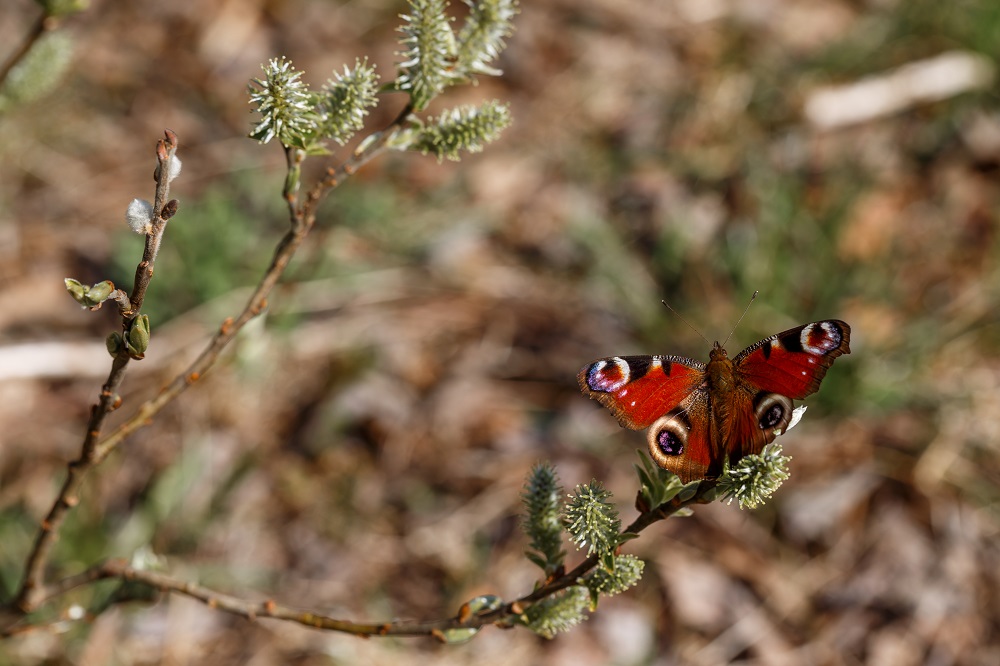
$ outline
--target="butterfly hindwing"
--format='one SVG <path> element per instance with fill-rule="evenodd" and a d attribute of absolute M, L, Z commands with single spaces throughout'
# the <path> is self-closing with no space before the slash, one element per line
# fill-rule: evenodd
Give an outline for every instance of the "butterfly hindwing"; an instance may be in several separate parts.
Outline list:
<path fill-rule="evenodd" d="M 720 453 L 714 443 L 718 438 L 714 436 L 714 427 L 710 417 L 709 396 L 706 390 L 699 388 L 694 391 L 678 406 L 654 421 L 647 432 L 647 442 L 650 455 L 659 466 L 673 472 L 685 482 L 708 476 L 717 465 L 716 461 L 720 460 Z"/>

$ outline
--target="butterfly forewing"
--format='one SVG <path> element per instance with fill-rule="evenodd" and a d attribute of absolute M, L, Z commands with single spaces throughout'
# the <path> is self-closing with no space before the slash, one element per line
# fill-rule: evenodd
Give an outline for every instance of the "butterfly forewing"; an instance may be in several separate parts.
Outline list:
<path fill-rule="evenodd" d="M 578 375 L 579 384 L 583 392 L 590 397 L 598 400 L 614 414 L 622 426 L 632 429 L 645 429 L 659 418 L 676 407 L 703 383 L 705 365 L 687 358 L 672 356 L 624 356 L 600 359 L 583 368 Z"/>
<path fill-rule="evenodd" d="M 827 320 L 803 325 L 766 338 L 742 351 L 733 361 L 735 368 L 742 378 L 757 389 L 780 394 L 793 399 L 802 399 L 818 390 L 822 379 L 833 362 L 840 355 L 850 353 L 849 343 L 851 330 L 848 324 L 839 320 Z"/>

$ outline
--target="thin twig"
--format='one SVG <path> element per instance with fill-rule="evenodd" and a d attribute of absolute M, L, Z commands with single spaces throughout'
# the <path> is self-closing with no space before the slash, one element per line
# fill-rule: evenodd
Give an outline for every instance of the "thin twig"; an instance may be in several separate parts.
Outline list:
<path fill-rule="evenodd" d="M 129 359 L 124 351 L 115 357 L 109 377 L 102 389 L 99 403 L 92 410 L 80 458 L 69 463 L 66 480 L 49 513 L 42 522 L 25 568 L 25 576 L 14 604 L 21 612 L 31 612 L 44 601 L 44 570 L 61 525 L 68 511 L 78 503 L 78 491 L 88 471 L 100 463 L 129 435 L 151 422 L 152 417 L 199 379 L 217 360 L 222 351 L 246 324 L 267 308 L 267 297 L 286 269 L 291 259 L 315 223 L 316 209 L 326 194 L 383 151 L 397 129 L 408 121 L 413 108 L 407 105 L 388 128 L 362 150 L 356 152 L 339 167 L 329 169 L 327 175 L 309 191 L 301 208 L 297 204 L 297 185 L 293 190 L 286 185 L 285 196 L 289 206 L 290 229 L 278 244 L 271 262 L 243 310 L 236 319 L 226 318 L 202 354 L 176 377 L 155 397 L 139 406 L 135 414 L 104 439 L 99 439 L 105 417 L 118 404 L 117 392 Z M 162 141 L 157 146 L 158 168 L 153 231 L 147 235 L 143 259 L 137 267 L 130 307 L 123 314 L 123 330 L 127 330 L 128 321 L 138 315 L 149 282 L 166 223 L 161 214 L 167 201 L 169 178 L 169 162 L 176 149 L 176 136 L 168 130 L 166 143 Z M 297 169 L 301 158 L 295 151 L 288 151 L 289 169 Z"/>
<path fill-rule="evenodd" d="M 130 358 L 123 348 L 114 358 L 108 377 L 101 390 L 98 403 L 92 406 L 79 459 L 68 463 L 66 479 L 46 518 L 42 521 L 34 544 L 26 562 L 24 578 L 16 598 L 16 606 L 27 613 L 38 606 L 44 596 L 43 588 L 45 568 L 63 522 L 68 513 L 79 501 L 78 492 L 88 471 L 104 458 L 99 453 L 97 445 L 105 419 L 119 404 L 118 390 L 123 380 Z M 153 273 L 153 265 L 167 222 L 160 214 L 169 193 L 170 167 L 177 148 L 177 136 L 167 129 L 164 139 L 157 143 L 156 200 L 151 228 L 147 236 L 142 260 L 137 267 L 135 283 L 129 307 L 122 309 L 122 327 L 126 332 L 131 321 L 137 316 Z"/>
<path fill-rule="evenodd" d="M 42 13 L 32 26 L 25 39 L 6 61 L 0 67 L 0 85 L 6 82 L 10 73 L 16 65 L 20 63 L 31 50 L 37 41 L 47 32 L 53 29 L 56 25 L 55 19 L 46 13 Z"/>
<path fill-rule="evenodd" d="M 106 561 L 76 575 L 51 584 L 43 591 L 44 600 L 54 598 L 76 587 L 109 578 L 141 583 L 157 590 L 191 597 L 213 608 L 252 620 L 264 617 L 287 621 L 314 628 L 365 636 L 430 636 L 442 638 L 447 630 L 476 628 L 514 620 L 528 606 L 573 585 L 578 585 L 581 578 L 598 564 L 600 557 L 595 554 L 585 559 L 573 569 L 554 578 L 530 593 L 491 611 L 474 614 L 460 611 L 455 617 L 419 622 L 354 622 L 285 606 L 269 599 L 261 601 L 247 600 L 221 593 L 206 587 L 157 572 L 133 568 L 122 560 Z M 635 534 L 688 506 L 706 501 L 703 497 L 712 487 L 704 482 L 695 496 L 685 501 L 676 498 L 654 509 L 641 513 L 623 532 Z M 15 631 L 20 634 L 26 629 L 21 625 L 0 631 L 0 637 Z"/>
<path fill-rule="evenodd" d="M 200 378 L 217 360 L 221 352 L 247 323 L 261 313 L 267 307 L 267 297 L 284 272 L 293 256 L 315 223 L 315 212 L 325 195 L 355 173 L 365 164 L 382 152 L 395 131 L 408 120 L 412 108 L 407 106 L 377 140 L 366 146 L 364 150 L 353 155 L 339 167 L 330 169 L 325 177 L 309 191 L 301 207 L 296 206 L 289 191 L 285 193 L 289 203 L 291 222 L 290 228 L 278 244 L 270 265 L 242 311 L 235 319 L 227 317 L 203 352 L 182 372 L 175 377 L 157 396 L 140 405 L 135 414 L 99 443 L 97 447 L 98 461 L 102 460 L 126 438 L 137 430 L 149 424 L 154 416 Z"/>

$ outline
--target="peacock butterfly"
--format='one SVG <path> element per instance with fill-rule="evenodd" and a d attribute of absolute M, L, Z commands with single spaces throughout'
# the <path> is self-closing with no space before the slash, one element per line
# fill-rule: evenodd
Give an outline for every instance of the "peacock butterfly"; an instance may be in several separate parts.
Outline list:
<path fill-rule="evenodd" d="M 726 457 L 732 464 L 744 456 L 757 453 L 795 423 L 792 400 L 801 399 L 817 391 L 827 371 L 837 357 L 849 353 L 850 326 L 841 320 L 825 320 L 795 327 L 755 343 L 730 360 L 722 344 L 715 341 L 708 364 L 677 356 L 627 356 L 598 359 L 581 370 L 577 377 L 583 393 L 607 407 L 624 427 L 636 430 L 649 428 L 647 436 L 650 454 L 658 465 L 677 474 L 683 482 L 720 476 Z"/>

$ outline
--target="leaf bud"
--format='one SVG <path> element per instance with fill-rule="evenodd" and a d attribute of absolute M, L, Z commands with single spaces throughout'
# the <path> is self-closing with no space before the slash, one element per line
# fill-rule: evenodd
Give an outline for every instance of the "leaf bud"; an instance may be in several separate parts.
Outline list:
<path fill-rule="evenodd" d="M 148 315 L 138 315 L 132 322 L 128 331 L 127 346 L 130 356 L 136 359 L 142 359 L 148 347 L 150 336 L 150 328 Z"/>
<path fill-rule="evenodd" d="M 88 299 L 95 305 L 102 303 L 107 300 L 113 290 L 115 289 L 115 285 L 109 280 L 105 280 L 90 287 L 87 296 Z"/>
<path fill-rule="evenodd" d="M 114 332 L 106 337 L 106 346 L 107 350 L 112 357 L 117 357 L 123 346 L 123 341 L 121 336 L 118 332 Z"/>

